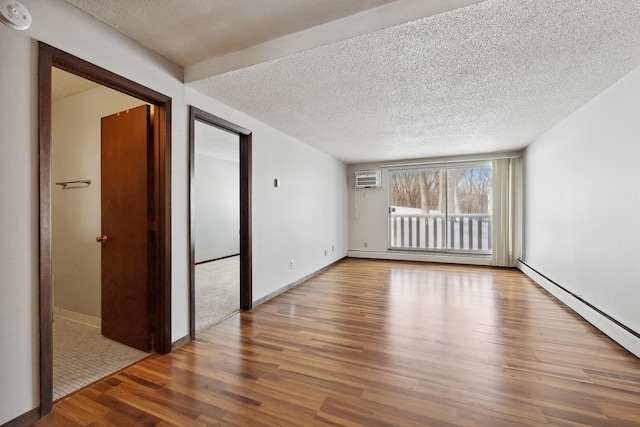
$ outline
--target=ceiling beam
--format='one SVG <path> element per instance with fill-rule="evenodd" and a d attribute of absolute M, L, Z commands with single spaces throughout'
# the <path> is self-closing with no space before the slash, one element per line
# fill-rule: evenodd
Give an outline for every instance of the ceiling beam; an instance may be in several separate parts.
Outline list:
<path fill-rule="evenodd" d="M 399 0 L 390 3 L 295 33 L 291 34 L 238 51 L 203 61 L 185 68 L 184 75 L 184 83 L 189 83 L 232 71 L 283 57 L 379 30 L 478 3 L 485 0 Z"/>

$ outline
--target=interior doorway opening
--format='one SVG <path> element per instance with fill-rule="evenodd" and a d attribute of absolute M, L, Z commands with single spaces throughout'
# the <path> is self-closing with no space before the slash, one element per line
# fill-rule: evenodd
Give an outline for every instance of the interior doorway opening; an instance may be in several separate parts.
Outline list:
<path fill-rule="evenodd" d="M 194 203 L 195 271 L 195 327 L 197 333 L 219 322 L 236 313 L 240 306 L 240 194 L 239 135 L 200 121 L 195 122 L 194 148 L 195 163 Z"/>
<path fill-rule="evenodd" d="M 236 306 L 232 299 L 237 298 L 237 307 L 242 310 L 251 310 L 252 304 L 251 200 L 251 131 L 194 107 L 190 107 L 189 138 L 190 178 L 190 337 L 194 340 L 198 331 L 208 326 L 207 322 L 218 322 L 235 311 L 229 307 Z M 239 287 L 234 288 L 234 282 L 222 287 L 210 286 L 213 295 L 196 295 L 201 288 L 196 286 L 196 280 L 214 281 L 214 286 L 228 280 L 225 276 L 238 280 Z M 229 296 L 231 304 L 225 307 L 216 307 L 225 288 L 240 291 Z M 208 171 L 216 170 L 224 175 L 217 178 L 212 174 L 196 174 L 198 164 Z M 198 318 L 207 304 L 215 312 L 206 319 Z M 215 180 L 225 179 L 223 168 L 227 170 L 227 181 L 235 181 L 238 187 L 229 182 L 223 185 Z M 203 212 L 207 209 L 203 202 L 208 197 L 213 205 L 209 207 L 210 213 Z M 232 171 L 230 162 L 237 160 L 237 176 Z M 213 216 L 210 221 L 197 218 L 199 211 L 204 217 Z M 238 197 L 237 203 L 228 201 L 229 197 Z M 211 191 L 212 186 L 218 187 L 218 191 Z M 211 180 L 217 182 L 200 182 L 203 180 Z M 208 189 L 203 193 L 200 188 Z M 206 152 L 213 155 L 206 156 Z"/>
<path fill-rule="evenodd" d="M 126 232 L 115 230 L 112 222 L 117 219 L 118 204 L 134 204 L 124 196 L 138 200 L 145 210 L 147 177 L 129 176 L 118 181 L 126 162 L 120 163 L 120 156 L 143 167 L 148 147 L 153 149 L 153 141 L 148 141 L 144 135 L 154 133 L 148 127 L 144 116 L 154 108 L 145 102 L 53 67 L 52 72 L 51 172 L 54 185 L 51 192 L 53 320 L 53 401 L 57 400 L 87 385 L 146 357 L 149 351 L 148 334 L 138 332 L 147 325 L 147 317 L 134 320 L 124 311 L 135 301 L 139 305 L 131 308 L 142 314 L 145 303 L 145 297 L 132 298 L 130 292 L 136 288 L 128 284 L 124 291 L 114 291 L 114 285 L 134 282 L 122 276 L 121 265 L 102 265 L 118 254 L 136 261 L 133 266 L 127 266 L 125 270 L 139 276 L 147 274 L 146 248 L 136 249 L 136 243 L 146 246 L 147 224 L 137 225 L 132 214 L 122 223 L 134 229 Z M 118 336 L 118 328 L 121 319 L 126 319 L 126 336 Z M 137 130 L 126 127 L 118 134 L 118 128 L 131 121 L 135 117 Z M 140 153 L 123 153 L 119 144 L 125 144 Z M 113 241 L 103 240 L 108 232 Z M 147 282 L 144 276 L 138 283 Z M 142 294 L 149 287 L 144 284 Z M 137 138 L 129 137 L 137 133 Z"/>
<path fill-rule="evenodd" d="M 171 250 L 170 235 L 171 226 L 170 217 L 171 208 L 170 199 L 170 135 L 171 99 L 166 96 L 43 43 L 39 43 L 38 69 L 39 123 L 40 229 L 40 402 L 41 417 L 51 412 L 53 400 L 53 317 L 54 313 L 53 260 L 52 195 L 55 185 L 52 175 L 52 73 L 54 68 L 64 71 L 135 98 L 154 107 L 154 127 L 156 131 L 151 145 L 152 180 L 148 182 L 146 201 L 154 213 L 154 224 L 144 258 L 149 265 L 150 276 L 145 284 L 149 291 L 147 298 L 149 324 L 153 325 L 149 332 L 150 351 L 167 354 L 171 350 L 170 281 Z M 89 181 L 80 177 L 66 181 L 75 181 Z"/>

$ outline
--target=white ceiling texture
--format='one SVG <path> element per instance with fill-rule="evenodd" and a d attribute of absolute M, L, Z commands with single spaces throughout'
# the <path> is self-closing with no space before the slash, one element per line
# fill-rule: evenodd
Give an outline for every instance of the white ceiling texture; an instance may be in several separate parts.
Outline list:
<path fill-rule="evenodd" d="M 634 0 L 184 0 L 66 0 L 185 68 L 185 82 L 191 87 L 348 163 L 496 152 L 521 149 L 640 64 L 640 1 Z"/>

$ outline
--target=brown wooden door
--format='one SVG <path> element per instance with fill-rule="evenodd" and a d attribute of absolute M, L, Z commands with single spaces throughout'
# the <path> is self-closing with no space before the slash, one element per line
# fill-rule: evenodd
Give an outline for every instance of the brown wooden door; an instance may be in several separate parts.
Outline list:
<path fill-rule="evenodd" d="M 102 287 L 101 300 L 102 334 L 106 337 L 144 351 L 150 351 L 152 347 L 152 301 L 153 265 L 154 260 L 153 193 L 154 145 L 149 105 L 139 107 L 102 118 L 101 129 L 102 180 L 101 184 L 102 236 Z"/>

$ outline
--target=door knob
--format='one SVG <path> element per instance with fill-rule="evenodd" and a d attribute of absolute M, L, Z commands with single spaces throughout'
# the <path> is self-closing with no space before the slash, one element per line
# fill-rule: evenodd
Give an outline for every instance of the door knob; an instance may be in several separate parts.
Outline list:
<path fill-rule="evenodd" d="M 106 242 L 108 240 L 108 236 L 103 234 L 104 235 L 96 237 L 96 242 L 101 243 Z"/>

